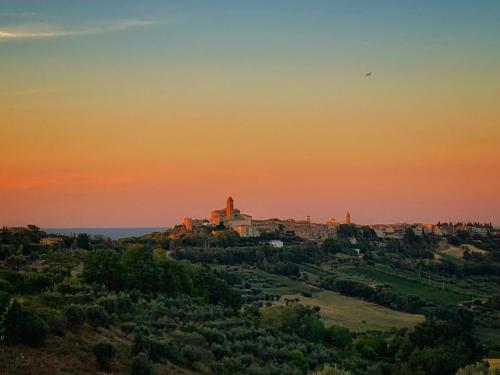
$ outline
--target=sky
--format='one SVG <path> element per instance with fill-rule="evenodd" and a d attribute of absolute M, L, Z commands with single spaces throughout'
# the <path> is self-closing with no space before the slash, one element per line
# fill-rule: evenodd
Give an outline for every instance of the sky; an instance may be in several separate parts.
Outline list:
<path fill-rule="evenodd" d="M 0 0 L 0 226 L 35 224 L 44 227 L 72 227 L 171 226 L 186 217 L 208 217 L 209 211 L 224 206 L 227 195 L 233 195 L 236 207 L 258 219 L 272 217 L 304 219 L 308 214 L 315 223 L 342 217 L 348 209 L 355 223 L 485 221 L 500 224 L 500 2 L 496 0 L 444 0 L 440 1 L 372 0 L 137 1 L 133 0 Z"/>

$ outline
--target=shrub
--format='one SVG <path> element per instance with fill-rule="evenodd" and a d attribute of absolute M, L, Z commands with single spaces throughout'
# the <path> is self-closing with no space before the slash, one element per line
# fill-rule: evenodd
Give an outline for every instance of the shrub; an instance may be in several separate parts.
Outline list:
<path fill-rule="evenodd" d="M 149 353 L 150 359 L 154 362 L 158 362 L 162 359 L 166 358 L 166 342 L 165 342 L 161 340 L 152 339 L 150 340 L 149 341 L 149 346 L 150 348 Z"/>
<path fill-rule="evenodd" d="M 121 324 L 120 328 L 127 336 L 135 330 L 136 324 L 132 322 L 126 322 L 122 324 Z"/>
<path fill-rule="evenodd" d="M 179 350 L 172 340 L 164 343 L 165 357 L 169 360 L 175 363 L 182 363 L 183 359 L 182 353 Z"/>
<path fill-rule="evenodd" d="M 0 279 L 0 292 L 2 292 L 2 291 L 10 294 L 15 292 L 15 290 L 14 286 L 7 281 L 2 279 Z"/>
<path fill-rule="evenodd" d="M 98 300 L 98 304 L 101 306 L 110 314 L 117 312 L 117 298 L 113 296 L 108 296 L 110 297 L 102 297 Z"/>
<path fill-rule="evenodd" d="M 140 329 L 136 329 L 135 331 L 134 338 L 132 346 L 132 353 L 133 355 L 137 355 L 141 353 L 145 353 L 149 355 L 150 350 L 151 348 L 151 344 L 149 339 L 144 332 Z"/>
<path fill-rule="evenodd" d="M 36 315 L 29 311 L 25 311 L 17 301 L 6 294 L 2 292 L 0 296 L 0 341 L 4 340 L 6 344 L 11 345 L 25 344 L 30 346 L 37 347 L 42 346 L 45 341 L 46 336 L 49 330 L 45 321 Z"/>
<path fill-rule="evenodd" d="M 110 317 L 109 315 L 103 307 L 98 305 L 92 305 L 87 307 L 87 316 L 91 324 L 95 327 L 102 326 L 106 327 L 109 325 L 110 321 Z"/>
<path fill-rule="evenodd" d="M 110 366 L 110 363 L 116 354 L 116 348 L 110 343 L 106 341 L 101 341 L 92 347 L 92 351 L 101 370 L 108 370 Z"/>
<path fill-rule="evenodd" d="M 341 349 L 345 348 L 350 345 L 352 341 L 352 337 L 348 328 L 333 325 L 328 327 L 325 333 L 325 341 L 329 344 Z"/>
<path fill-rule="evenodd" d="M 340 369 L 335 365 L 335 367 L 332 367 L 328 365 L 322 368 L 324 369 L 315 372 L 310 375 L 350 375 L 350 372 Z"/>
<path fill-rule="evenodd" d="M 152 362 L 149 360 L 148 356 L 144 353 L 140 353 L 134 357 L 132 364 L 132 369 L 131 374 L 134 375 L 150 375 L 154 374 Z"/>
<path fill-rule="evenodd" d="M 47 275 L 34 272 L 32 272 L 25 275 L 23 286 L 23 291 L 28 293 L 39 292 L 51 286 L 52 285 L 52 281 Z"/>
<path fill-rule="evenodd" d="M 457 371 L 456 375 L 496 375 L 500 374 L 500 370 L 498 369 L 493 368 L 489 368 L 487 363 L 483 362 L 477 362 L 479 363 L 472 364 L 462 368 Z"/>
<path fill-rule="evenodd" d="M 48 319 L 48 323 L 51 333 L 58 336 L 64 336 L 68 323 L 68 319 L 63 315 L 56 315 L 49 318 Z"/>
<path fill-rule="evenodd" d="M 43 345 L 46 337 L 49 331 L 49 329 L 45 321 L 38 316 L 30 312 L 23 312 L 22 331 L 22 342 L 27 345 L 35 347 L 39 347 Z"/>
<path fill-rule="evenodd" d="M 78 305 L 72 304 L 74 305 L 69 305 L 65 310 L 65 315 L 68 320 L 69 325 L 73 326 L 77 326 L 83 324 L 85 321 L 87 316 L 85 307 L 80 305 Z"/>
<path fill-rule="evenodd" d="M 184 357 L 187 364 L 202 360 L 205 356 L 204 352 L 197 346 L 191 345 L 187 345 L 183 348 L 182 352 L 182 356 Z"/>

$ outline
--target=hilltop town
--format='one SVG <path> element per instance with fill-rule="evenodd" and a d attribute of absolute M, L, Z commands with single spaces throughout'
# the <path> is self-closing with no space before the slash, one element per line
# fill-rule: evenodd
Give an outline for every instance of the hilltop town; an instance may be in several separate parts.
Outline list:
<path fill-rule="evenodd" d="M 226 207 L 212 211 L 207 219 L 194 219 L 190 217 L 183 218 L 182 227 L 178 226 L 174 236 L 181 236 L 186 232 L 204 232 L 221 228 L 230 229 L 238 233 L 241 238 L 258 237 L 264 234 L 279 232 L 291 236 L 295 236 L 303 240 L 320 242 L 330 238 L 337 238 L 340 225 L 351 225 L 362 228 L 364 225 L 353 223 L 350 212 L 346 212 L 344 220 L 340 222 L 333 218 L 325 223 L 318 223 L 312 222 L 309 216 L 304 220 L 269 218 L 271 219 L 254 219 L 251 215 L 242 213 L 235 207 L 233 198 L 229 196 L 226 201 Z M 438 237 L 456 236 L 460 232 L 464 232 L 474 237 L 485 238 L 490 234 L 499 235 L 500 230 L 490 224 L 474 223 L 439 223 L 433 224 L 411 223 L 378 224 L 366 226 L 373 230 L 377 238 L 381 240 L 388 239 L 402 239 L 408 229 L 412 230 L 416 236 L 431 235 Z"/>

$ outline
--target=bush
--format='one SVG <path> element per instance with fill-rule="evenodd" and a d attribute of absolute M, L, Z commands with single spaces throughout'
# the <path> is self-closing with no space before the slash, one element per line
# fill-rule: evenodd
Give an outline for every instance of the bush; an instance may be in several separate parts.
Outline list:
<path fill-rule="evenodd" d="M 326 365 L 323 369 L 315 372 L 310 375 L 350 375 L 350 372 L 340 369 L 337 366 L 333 367 Z"/>
<path fill-rule="evenodd" d="M 49 329 L 45 321 L 38 316 L 30 312 L 23 312 L 22 331 L 22 342 L 27 345 L 35 347 L 41 347 L 44 343 L 47 335 L 49 331 Z"/>
<path fill-rule="evenodd" d="M 149 340 L 149 344 L 150 348 L 149 355 L 150 357 L 153 362 L 158 362 L 163 359 L 166 358 L 166 353 L 167 351 L 166 346 L 166 342 L 159 340 L 151 339 L 153 340 Z"/>
<path fill-rule="evenodd" d="M 132 365 L 132 369 L 131 374 L 134 375 L 150 375 L 154 374 L 152 362 L 149 360 L 148 356 L 144 353 L 139 353 L 138 355 L 134 357 Z"/>
<path fill-rule="evenodd" d="M 7 281 L 2 279 L 0 279 L 0 292 L 13 293 L 15 292 L 15 290 L 14 286 Z"/>
<path fill-rule="evenodd" d="M 24 310 L 20 304 L 14 299 L 7 295 L 6 293 L 0 292 L 0 338 L 4 340 L 7 345 L 14 345 L 23 344 L 35 347 L 39 347 L 43 345 L 49 330 L 45 321 L 38 316 L 29 311 Z"/>
<path fill-rule="evenodd" d="M 137 328 L 135 331 L 134 338 L 132 345 L 132 353 L 133 355 L 137 355 L 141 353 L 145 353 L 149 355 L 149 354 L 151 347 L 151 343 L 149 339 L 146 335 L 141 329 Z"/>
<path fill-rule="evenodd" d="M 125 333 L 126 337 L 127 336 L 131 333 L 135 331 L 134 330 L 136 326 L 136 324 L 132 322 L 126 322 L 120 325 L 121 330 Z"/>
<path fill-rule="evenodd" d="M 325 333 L 325 341 L 329 344 L 341 349 L 345 348 L 350 345 L 352 341 L 352 337 L 348 328 L 333 325 L 328 327 Z"/>
<path fill-rule="evenodd" d="M 31 272 L 26 275 L 24 279 L 23 287 L 23 291 L 27 293 L 39 292 L 45 289 L 50 287 L 52 285 L 52 281 L 47 275 L 34 272 Z"/>
<path fill-rule="evenodd" d="M 87 316 L 91 324 L 95 327 L 102 326 L 106 327 L 109 325 L 110 321 L 110 317 L 109 315 L 103 307 L 98 305 L 92 305 L 88 307 L 87 308 Z"/>
<path fill-rule="evenodd" d="M 98 304 L 101 306 L 110 314 L 117 312 L 118 303 L 117 302 L 117 297 L 113 296 L 108 296 L 110 297 L 102 297 L 98 300 Z"/>
<path fill-rule="evenodd" d="M 50 330 L 51 333 L 58 336 L 64 336 L 68 323 L 68 319 L 63 315 L 56 315 L 49 318 L 48 319 L 48 323 Z"/>
<path fill-rule="evenodd" d="M 80 305 L 78 305 L 72 304 L 74 305 L 69 305 L 65 310 L 65 315 L 68 321 L 68 324 L 72 326 L 77 326 L 83 324 L 85 321 L 87 316 L 85 307 Z"/>
<path fill-rule="evenodd" d="M 182 352 L 182 356 L 185 358 L 186 364 L 189 364 L 197 361 L 201 361 L 205 356 L 205 354 L 200 348 L 200 347 L 192 345 L 187 345 L 183 348 Z"/>
<path fill-rule="evenodd" d="M 479 363 L 472 364 L 458 370 L 456 374 L 457 375 L 496 375 L 500 374 L 500 369 L 490 368 L 486 362 L 477 362 Z"/>
<path fill-rule="evenodd" d="M 92 347 L 92 351 L 101 370 L 108 370 L 110 366 L 110 363 L 116 354 L 116 348 L 110 343 L 106 341 L 101 341 Z"/>

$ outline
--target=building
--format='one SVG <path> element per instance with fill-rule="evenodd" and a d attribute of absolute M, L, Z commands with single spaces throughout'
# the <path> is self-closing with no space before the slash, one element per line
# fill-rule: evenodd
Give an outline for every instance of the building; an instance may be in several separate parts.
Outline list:
<path fill-rule="evenodd" d="M 232 229 L 239 233 L 240 237 L 254 237 L 259 236 L 259 231 L 252 225 L 237 225 L 233 227 L 232 228 Z"/>
<path fill-rule="evenodd" d="M 189 217 L 187 217 L 183 219 L 183 225 L 187 232 L 188 231 L 192 231 L 193 226 L 192 225 L 192 219 Z"/>
<path fill-rule="evenodd" d="M 210 226 L 210 222 L 206 219 L 193 219 L 190 217 L 186 217 L 185 219 L 184 217 L 182 224 L 185 230 L 187 231 L 191 231 L 199 229 L 204 227 L 208 227 Z"/>
<path fill-rule="evenodd" d="M 325 223 L 328 225 L 339 225 L 339 223 L 336 218 L 331 218 L 330 220 Z"/>
<path fill-rule="evenodd" d="M 251 237 L 259 235 L 255 229 L 252 224 L 252 216 L 241 213 L 239 209 L 234 208 L 234 202 L 233 197 L 229 196 L 226 201 L 226 207 L 221 209 L 215 210 L 210 213 L 210 223 L 214 225 L 218 225 L 223 224 L 227 228 L 233 229 L 239 233 L 241 237 Z"/>
<path fill-rule="evenodd" d="M 382 239 L 384 239 L 386 236 L 384 229 L 374 228 L 373 229 L 374 231 L 377 237 L 377 238 Z"/>
<path fill-rule="evenodd" d="M 432 224 L 424 224 L 423 227 L 423 232 L 428 235 L 433 234 L 433 229 L 434 225 Z"/>
<path fill-rule="evenodd" d="M 283 248 L 284 244 L 283 241 L 279 240 L 270 240 L 268 243 L 271 247 L 276 248 Z"/>
<path fill-rule="evenodd" d="M 252 217 L 249 215 L 241 214 L 240 210 L 234 208 L 234 202 L 233 198 L 229 196 L 226 201 L 226 207 L 224 208 L 212 211 L 210 215 L 210 222 L 215 225 L 223 224 L 227 227 L 233 228 L 233 227 L 241 225 L 252 225 Z"/>
<path fill-rule="evenodd" d="M 351 224 L 351 217 L 349 212 L 347 212 L 345 216 L 345 224 Z"/>
<path fill-rule="evenodd" d="M 337 238 L 337 226 L 329 223 L 324 224 L 316 223 L 312 223 L 310 219 L 302 220 L 296 220 L 292 219 L 284 220 L 273 218 L 274 219 L 260 220 L 253 220 L 253 224 L 259 233 L 272 232 L 280 232 L 292 236 L 294 235 L 306 240 L 319 241 L 329 238 Z"/>
<path fill-rule="evenodd" d="M 470 231 L 471 235 L 481 237 L 487 237 L 488 235 L 488 228 L 486 227 L 480 227 L 472 226 L 474 227 L 470 227 Z"/>
<path fill-rule="evenodd" d="M 40 239 L 39 243 L 42 245 L 52 247 L 64 246 L 64 242 L 63 238 L 55 236 L 51 236 L 47 237 Z"/>
<path fill-rule="evenodd" d="M 415 235 L 419 236 L 423 236 L 424 232 L 424 230 L 422 226 L 421 225 L 417 225 L 413 227 L 412 228 L 412 229 Z"/>
<path fill-rule="evenodd" d="M 262 233 L 277 232 L 287 235 L 299 237 L 306 240 L 319 241 L 329 238 L 337 238 L 338 221 L 333 219 L 323 224 L 311 222 L 310 216 L 306 216 L 306 220 L 292 220 L 294 219 L 283 220 L 279 219 L 253 220 L 252 216 L 243 213 L 235 207 L 233 198 L 229 196 L 226 200 L 225 207 L 210 212 L 209 220 L 205 220 L 193 219 L 189 217 L 183 218 L 182 227 L 187 231 L 192 231 L 202 227 L 212 227 L 222 225 L 226 228 L 238 232 L 241 237 L 254 237 L 258 236 Z"/>

